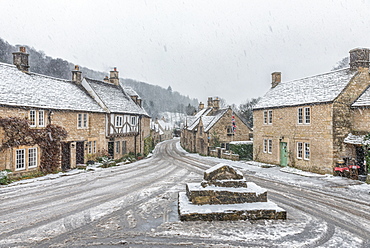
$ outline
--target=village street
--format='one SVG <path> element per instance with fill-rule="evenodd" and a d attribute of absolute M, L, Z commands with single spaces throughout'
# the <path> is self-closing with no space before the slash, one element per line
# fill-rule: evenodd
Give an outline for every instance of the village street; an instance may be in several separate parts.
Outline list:
<path fill-rule="evenodd" d="M 179 139 L 159 143 L 152 157 L 131 164 L 61 176 L 34 180 L 0 187 L 0 247 L 370 247 L 370 194 L 368 185 L 342 178 L 310 174 L 306 176 L 287 173 L 276 167 L 269 167 L 253 162 L 234 162 L 188 154 L 179 147 Z M 287 211 L 287 220 L 272 220 L 221 222 L 179 222 L 177 210 L 177 195 L 179 191 L 185 191 L 185 184 L 189 182 L 201 182 L 204 169 L 215 165 L 220 162 L 227 163 L 240 169 L 248 180 L 252 181 L 268 190 L 268 198 Z"/>

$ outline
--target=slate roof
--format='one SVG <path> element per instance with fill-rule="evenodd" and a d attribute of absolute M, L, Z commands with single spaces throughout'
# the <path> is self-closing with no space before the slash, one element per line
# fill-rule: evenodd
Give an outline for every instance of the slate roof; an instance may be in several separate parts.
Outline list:
<path fill-rule="evenodd" d="M 188 124 L 188 130 L 192 130 L 197 127 L 199 123 L 201 119 L 203 124 L 204 130 L 204 132 L 208 132 L 219 119 L 227 112 L 228 108 L 220 109 L 211 115 L 207 115 L 212 111 L 213 108 L 207 108 L 200 111 L 194 116 L 192 116 L 187 118 Z"/>
<path fill-rule="evenodd" d="M 146 111 L 142 108 L 137 105 L 123 89 L 120 85 L 115 85 L 113 84 L 87 78 L 84 78 L 98 96 L 108 108 L 110 112 L 115 113 L 123 113 L 148 115 Z"/>
<path fill-rule="evenodd" d="M 46 76 L 34 73 L 24 73 L 17 69 L 16 66 L 2 63 L 0 63 L 0 104 L 11 106 L 16 106 L 65 110 L 70 110 L 94 112 L 104 112 L 97 102 L 91 98 L 83 88 L 69 81 Z"/>
<path fill-rule="evenodd" d="M 122 86 L 125 92 L 130 96 L 137 96 L 138 99 L 142 99 L 138 93 L 132 88 L 129 86 Z"/>
<path fill-rule="evenodd" d="M 255 109 L 259 109 L 276 107 L 293 106 L 307 104 L 331 102 L 339 95 L 349 82 L 356 72 L 348 68 L 344 69 L 333 71 L 327 73 L 291 81 L 279 83 L 275 88 L 272 88 L 265 94 L 254 108 Z"/>
<path fill-rule="evenodd" d="M 370 86 L 368 89 L 364 91 L 362 95 L 352 104 L 352 108 L 353 107 L 370 106 Z"/>

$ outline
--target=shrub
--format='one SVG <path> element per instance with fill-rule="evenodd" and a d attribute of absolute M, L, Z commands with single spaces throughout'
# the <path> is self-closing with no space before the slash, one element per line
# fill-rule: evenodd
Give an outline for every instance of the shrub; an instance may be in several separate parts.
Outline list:
<path fill-rule="evenodd" d="M 246 160 L 248 161 L 253 160 L 253 144 L 251 143 L 240 143 L 236 144 L 231 144 L 229 145 L 229 149 L 234 153 L 239 155 L 240 159 Z"/>

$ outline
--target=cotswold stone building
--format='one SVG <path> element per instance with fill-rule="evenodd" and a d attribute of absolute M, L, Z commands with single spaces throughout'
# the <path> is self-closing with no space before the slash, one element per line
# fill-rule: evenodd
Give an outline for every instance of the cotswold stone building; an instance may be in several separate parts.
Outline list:
<path fill-rule="evenodd" d="M 25 172 L 38 170 L 44 157 L 51 156 L 59 158 L 54 161 L 60 169 L 66 170 L 74 167 L 80 163 L 84 163 L 96 154 L 104 154 L 108 152 L 112 157 L 117 158 L 128 152 L 142 153 L 144 145 L 143 139 L 150 134 L 149 117 L 141 105 L 141 98 L 131 89 L 126 89 L 119 83 L 117 70 L 111 71 L 111 78 L 106 82 L 96 81 L 82 77 L 77 66 L 72 73 L 72 80 L 65 80 L 29 72 L 28 54 L 23 46 L 19 52 L 12 53 L 14 65 L 0 63 L 0 118 L 16 117 L 27 120 L 31 131 L 27 134 L 21 128 L 17 134 L 12 134 L 10 142 L 4 142 L 9 139 L 9 125 L 0 127 L 0 170 L 8 169 L 17 172 Z M 33 134 L 43 133 L 47 128 L 49 124 L 60 126 L 66 130 L 67 136 L 62 139 L 58 149 L 51 154 L 43 149 L 37 144 L 48 140 L 53 141 L 52 133 L 47 131 L 45 137 Z"/>
<path fill-rule="evenodd" d="M 201 153 L 199 154 L 209 155 L 209 148 L 214 147 L 220 147 L 227 148 L 229 143 L 233 141 L 245 141 L 250 140 L 252 133 L 251 128 L 244 122 L 238 116 L 230 107 L 226 108 L 220 108 L 220 103 L 219 99 L 210 97 L 208 100 L 208 105 L 205 109 L 203 102 L 199 104 L 199 112 L 192 116 L 187 118 L 186 124 L 181 133 L 181 139 L 180 141 L 183 148 L 191 152 Z"/>
<path fill-rule="evenodd" d="M 370 85 L 369 66 L 369 49 L 359 48 L 350 51 L 350 68 L 343 69 L 288 82 L 281 82 L 281 72 L 272 72 L 272 87 L 254 108 L 254 160 L 268 163 L 277 164 L 284 166 L 288 165 L 311 171 L 325 173 L 332 173 L 333 168 L 338 160 L 355 158 L 363 166 L 363 155 L 356 151 L 355 144 L 348 143 L 349 136 L 358 133 L 370 132 L 370 128 L 365 117 L 369 107 L 370 93 L 368 89 Z"/>

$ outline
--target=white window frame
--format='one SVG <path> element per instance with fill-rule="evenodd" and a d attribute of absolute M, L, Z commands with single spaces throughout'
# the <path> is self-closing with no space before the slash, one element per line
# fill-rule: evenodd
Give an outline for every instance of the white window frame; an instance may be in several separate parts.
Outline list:
<path fill-rule="evenodd" d="M 310 143 L 304 143 L 304 160 L 310 160 Z"/>
<path fill-rule="evenodd" d="M 122 127 L 123 125 L 123 116 L 121 116 L 117 115 L 115 121 L 115 126 L 118 127 Z"/>
<path fill-rule="evenodd" d="M 39 116 L 38 121 L 38 126 L 41 127 L 45 127 L 45 111 L 43 110 L 39 110 L 38 113 L 38 118 Z"/>
<path fill-rule="evenodd" d="M 81 113 L 77 114 L 77 128 L 79 129 L 83 129 L 88 128 L 88 114 L 86 113 Z"/>
<path fill-rule="evenodd" d="M 308 124 L 307 125 L 311 124 L 311 114 L 310 107 L 305 107 L 304 110 L 304 124 Z"/>
<path fill-rule="evenodd" d="M 270 110 L 268 112 L 268 123 L 270 126 L 273 122 L 273 112 L 274 111 Z"/>
<path fill-rule="evenodd" d="M 272 148 L 273 150 L 272 144 L 272 140 L 270 139 L 268 139 L 268 146 L 267 153 L 272 154 Z"/>
<path fill-rule="evenodd" d="M 116 141 L 115 144 L 115 152 L 116 154 L 120 154 L 121 150 L 120 149 L 120 141 Z"/>
<path fill-rule="evenodd" d="M 137 117 L 133 116 L 131 118 L 131 125 L 135 126 L 136 124 L 136 118 Z"/>
<path fill-rule="evenodd" d="M 92 142 L 90 141 L 89 140 L 87 144 L 88 150 L 88 154 L 92 154 Z"/>
<path fill-rule="evenodd" d="M 17 171 L 21 170 L 25 170 L 26 168 L 26 149 L 17 149 L 16 152 L 16 165 L 15 170 Z"/>
<path fill-rule="evenodd" d="M 303 157 L 303 143 L 301 142 L 297 142 L 297 157 L 298 159 L 302 159 Z"/>
<path fill-rule="evenodd" d="M 36 127 L 37 125 L 37 114 L 36 110 L 30 110 L 29 114 L 30 126 L 31 127 Z"/>
<path fill-rule="evenodd" d="M 268 123 L 268 114 L 266 110 L 263 112 L 263 123 L 266 124 Z"/>
<path fill-rule="evenodd" d="M 303 124 L 304 123 L 303 108 L 298 108 L 298 113 L 297 111 L 298 115 L 298 124 Z"/>
<path fill-rule="evenodd" d="M 95 155 L 96 151 L 96 141 L 93 141 L 93 152 Z"/>
<path fill-rule="evenodd" d="M 87 128 L 88 126 L 88 115 L 89 114 L 85 113 L 83 115 L 83 128 Z"/>
<path fill-rule="evenodd" d="M 28 151 L 28 168 L 36 168 L 38 165 L 38 163 L 37 148 L 35 147 L 31 148 L 29 148 Z"/>
<path fill-rule="evenodd" d="M 267 148 L 268 144 L 267 139 L 264 139 L 263 142 L 263 152 L 266 153 L 267 153 Z"/>

